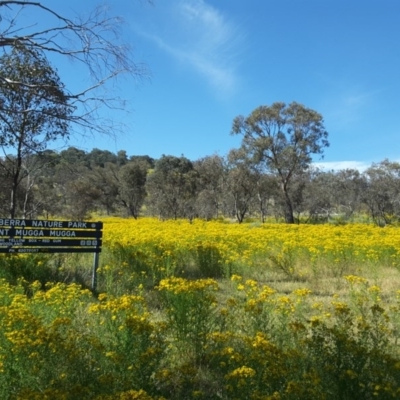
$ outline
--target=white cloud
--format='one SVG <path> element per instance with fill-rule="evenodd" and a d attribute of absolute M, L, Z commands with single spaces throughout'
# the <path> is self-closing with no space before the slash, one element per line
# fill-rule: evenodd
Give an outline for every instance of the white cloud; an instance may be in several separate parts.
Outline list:
<path fill-rule="evenodd" d="M 352 126 L 355 124 L 359 124 L 365 117 L 370 107 L 372 102 L 373 104 L 375 92 L 363 92 L 356 90 L 345 90 L 342 92 L 332 96 L 326 106 L 327 111 L 325 117 L 331 121 L 331 125 L 342 128 Z"/>
<path fill-rule="evenodd" d="M 164 6 L 163 19 L 160 18 L 157 24 L 142 26 L 139 33 L 156 44 L 165 52 L 181 63 L 189 67 L 205 78 L 212 87 L 222 94 L 231 94 L 236 88 L 238 81 L 236 70 L 239 58 L 238 53 L 242 47 L 243 35 L 238 26 L 231 21 L 218 10 L 203 0 L 180 0 Z"/>
<path fill-rule="evenodd" d="M 313 166 L 319 168 L 323 170 L 332 170 L 336 171 L 346 169 L 355 169 L 360 171 L 361 172 L 365 171 L 365 170 L 371 166 L 371 163 L 369 163 L 358 161 L 339 161 L 335 162 L 319 162 L 313 163 Z"/>

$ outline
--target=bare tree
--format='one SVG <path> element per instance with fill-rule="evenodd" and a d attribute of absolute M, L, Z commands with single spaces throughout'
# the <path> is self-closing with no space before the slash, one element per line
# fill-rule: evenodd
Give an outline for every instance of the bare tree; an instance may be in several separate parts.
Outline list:
<path fill-rule="evenodd" d="M 38 2 L 22 0 L 0 0 L 0 48 L 3 52 L 7 52 L 9 48 L 24 47 L 33 53 L 45 55 L 48 59 L 52 54 L 74 61 L 80 72 L 82 66 L 92 79 L 85 87 L 80 87 L 74 92 L 68 92 L 68 102 L 71 106 L 76 107 L 76 112 L 70 115 L 69 121 L 79 125 L 82 131 L 99 132 L 109 134 L 116 131 L 111 121 L 104 121 L 98 113 L 99 109 L 103 107 L 123 109 L 124 101 L 114 94 L 115 89 L 110 96 L 107 91 L 108 84 L 115 81 L 117 77 L 127 74 L 135 77 L 142 77 L 148 74 L 144 66 L 133 61 L 131 50 L 129 45 L 123 42 L 121 34 L 122 19 L 118 17 L 109 16 L 109 9 L 104 6 L 98 6 L 87 16 L 77 15 L 72 18 L 59 14 L 56 10 L 56 6 L 47 6 L 42 2 Z M 28 25 L 23 22 L 26 14 L 38 16 L 37 20 Z M 26 86 L 24 82 L 13 82 L 11 78 L 4 76 L 0 80 L 10 83 Z"/>

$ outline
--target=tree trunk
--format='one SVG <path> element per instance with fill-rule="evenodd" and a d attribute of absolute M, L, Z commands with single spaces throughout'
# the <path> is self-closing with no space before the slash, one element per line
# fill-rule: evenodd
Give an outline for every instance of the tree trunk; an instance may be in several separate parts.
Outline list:
<path fill-rule="evenodd" d="M 267 212 L 267 203 L 263 197 L 259 194 L 256 196 L 258 197 L 258 201 L 260 214 L 260 219 L 261 223 L 264 223 Z"/>
<path fill-rule="evenodd" d="M 15 218 L 16 211 L 17 189 L 19 185 L 19 179 L 21 171 L 22 165 L 21 144 L 21 140 L 18 146 L 17 161 L 15 170 L 13 172 L 12 186 L 11 193 L 10 215 L 10 218 L 13 219 Z"/>
<path fill-rule="evenodd" d="M 289 224 L 294 224 L 295 222 L 293 211 L 293 206 L 289 194 L 285 185 L 282 185 L 282 188 L 285 202 L 284 203 L 284 208 L 285 222 Z"/>

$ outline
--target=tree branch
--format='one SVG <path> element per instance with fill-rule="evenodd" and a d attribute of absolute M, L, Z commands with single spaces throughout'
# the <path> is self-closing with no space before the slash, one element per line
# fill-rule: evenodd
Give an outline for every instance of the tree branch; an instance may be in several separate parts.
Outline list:
<path fill-rule="evenodd" d="M 3 23 L 8 21 L 8 26 L 0 30 L 0 48 L 5 52 L 7 48 L 21 46 L 37 51 L 47 55 L 56 54 L 77 62 L 85 68 L 91 78 L 91 83 L 85 87 L 78 88 L 76 91 L 67 93 L 67 98 L 71 104 L 80 105 L 71 118 L 71 122 L 91 131 L 104 132 L 115 128 L 114 125 L 106 127 L 104 121 L 100 122 L 97 112 L 101 106 L 113 109 L 121 110 L 125 109 L 123 100 L 116 96 L 110 97 L 105 95 L 108 84 L 125 75 L 136 79 L 148 76 L 147 68 L 142 64 L 134 62 L 130 46 L 122 40 L 121 33 L 122 19 L 118 17 L 109 17 L 107 8 L 98 6 L 86 17 L 77 16 L 73 19 L 60 14 L 54 9 L 46 6 L 40 2 L 20 0 L 0 0 L 0 13 Z M 35 24 L 28 26 L 18 26 L 24 11 L 34 9 L 45 14 L 52 19 L 46 27 L 42 21 L 40 27 Z M 19 85 L 26 89 L 35 89 L 36 85 L 31 85 L 3 77 L 0 81 L 0 85 L 5 84 Z M 3 106 L 0 102 L 0 111 Z"/>

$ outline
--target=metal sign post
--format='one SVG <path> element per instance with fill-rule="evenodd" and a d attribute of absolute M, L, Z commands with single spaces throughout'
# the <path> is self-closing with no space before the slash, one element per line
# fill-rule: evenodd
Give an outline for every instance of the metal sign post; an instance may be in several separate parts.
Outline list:
<path fill-rule="evenodd" d="M 91 286 L 93 291 L 96 291 L 97 285 L 97 271 L 99 264 L 99 253 L 97 252 L 95 253 L 94 254 L 93 264 L 92 275 L 92 279 Z"/>

